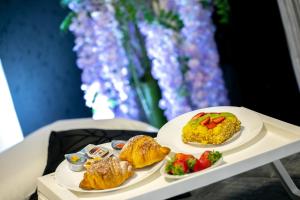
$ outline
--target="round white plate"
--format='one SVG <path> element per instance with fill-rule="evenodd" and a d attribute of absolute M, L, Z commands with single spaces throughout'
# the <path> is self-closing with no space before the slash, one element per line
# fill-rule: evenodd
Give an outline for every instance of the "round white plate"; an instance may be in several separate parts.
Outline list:
<path fill-rule="evenodd" d="M 166 163 L 161 167 L 160 171 L 161 175 L 165 177 L 165 178 L 174 179 L 180 179 L 185 178 L 192 175 L 205 172 L 206 171 L 210 169 L 214 168 L 223 164 L 224 162 L 223 157 L 220 158 L 220 159 L 211 166 L 210 167 L 200 171 L 186 174 L 184 175 L 172 175 L 165 172 L 165 168 L 166 166 L 167 160 L 163 163 Z M 170 155 L 169 157 L 168 155 L 167 159 L 171 159 Z M 197 158 L 200 156 L 194 156 Z"/>
<path fill-rule="evenodd" d="M 225 106 L 221 106 L 217 107 L 211 107 L 197 110 L 186 113 L 175 118 L 170 121 L 163 126 L 159 131 L 157 137 L 157 141 L 162 145 L 168 146 L 174 152 L 183 152 L 193 154 L 197 154 L 206 150 L 213 150 L 222 152 L 236 148 L 248 142 L 257 136 L 260 132 L 263 126 L 263 122 L 259 116 L 253 112 L 247 110 L 241 107 Z M 236 115 L 241 122 L 241 131 L 237 133 L 230 139 L 224 143 L 219 145 L 213 145 L 189 144 L 183 143 L 181 138 L 183 126 L 195 115 L 200 112 L 230 112 Z"/>
<path fill-rule="evenodd" d="M 151 166 L 140 169 L 136 169 L 134 175 L 127 180 L 121 185 L 118 187 L 102 190 L 84 190 L 79 187 L 79 185 L 83 177 L 85 171 L 77 172 L 71 171 L 68 166 L 68 164 L 66 160 L 64 160 L 57 168 L 55 172 L 55 177 L 57 184 L 61 185 L 61 186 L 74 191 L 81 192 L 86 192 L 90 193 L 99 192 L 105 192 L 112 191 L 124 188 L 132 185 L 140 181 L 141 181 L 151 175 L 155 172 L 162 166 L 164 162 L 162 161 Z"/>

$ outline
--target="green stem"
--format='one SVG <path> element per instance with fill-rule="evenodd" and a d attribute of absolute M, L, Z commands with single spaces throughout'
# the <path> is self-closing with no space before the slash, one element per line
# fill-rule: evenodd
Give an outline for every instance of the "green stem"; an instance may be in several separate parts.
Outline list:
<path fill-rule="evenodd" d="M 60 25 L 60 27 L 59 27 L 62 32 L 66 32 L 71 24 L 73 19 L 76 15 L 74 12 L 70 12 L 65 18 Z"/>
<path fill-rule="evenodd" d="M 133 64 L 133 60 L 132 55 L 134 55 L 128 41 L 124 40 L 124 46 L 126 50 L 128 59 L 129 59 L 129 69 L 132 75 L 133 82 L 136 89 L 137 94 L 142 106 L 148 121 L 152 125 L 158 128 L 160 128 L 166 121 L 161 110 L 158 107 L 158 102 L 160 98 L 160 97 L 159 88 L 156 81 L 153 79 L 151 75 L 148 75 L 145 82 L 141 82 L 137 74 L 135 66 Z M 124 34 L 130 39 L 130 36 L 126 33 L 128 33 L 127 30 Z M 148 70 L 150 70 L 150 66 L 148 64 Z M 146 60 L 145 56 L 144 58 L 144 62 Z"/>
<path fill-rule="evenodd" d="M 145 46 L 145 42 L 143 37 L 139 29 L 137 24 L 135 22 L 134 25 L 135 31 L 139 45 L 142 48 L 140 48 L 142 55 L 142 60 L 141 58 L 142 64 L 145 69 L 146 74 L 150 73 L 151 69 L 151 62 L 147 54 L 147 51 Z"/>
<path fill-rule="evenodd" d="M 138 97 L 147 119 L 150 124 L 158 128 L 160 128 L 166 121 L 162 111 L 158 106 L 159 101 L 160 97 L 160 90 L 156 82 L 151 75 L 151 62 L 148 57 L 145 45 L 144 39 L 139 29 L 137 24 L 136 17 L 135 8 L 130 0 L 128 1 L 124 0 L 115 3 L 116 13 L 116 17 L 120 24 L 123 35 L 123 44 L 127 56 L 129 61 L 129 65 L 128 66 L 132 76 L 132 81 L 137 93 Z M 134 60 L 133 56 L 137 56 L 140 54 L 139 58 L 141 63 L 145 70 L 144 78 L 142 79 L 139 78 L 134 64 Z M 131 45 L 130 40 L 131 42 L 132 36 L 137 38 L 139 48 L 138 49 Z M 134 36 L 129 35 L 129 24 L 132 23 L 134 27 Z"/>

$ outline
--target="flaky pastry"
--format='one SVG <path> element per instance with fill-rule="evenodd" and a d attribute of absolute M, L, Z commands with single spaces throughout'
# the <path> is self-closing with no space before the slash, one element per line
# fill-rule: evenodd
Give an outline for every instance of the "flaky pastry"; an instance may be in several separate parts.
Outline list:
<path fill-rule="evenodd" d="M 103 189 L 108 189 L 116 187 L 120 185 L 124 182 L 130 177 L 134 174 L 133 169 L 130 163 L 126 161 L 121 161 L 117 158 L 115 157 L 111 157 L 109 158 L 97 161 L 94 162 L 87 170 L 84 174 L 84 178 L 83 179 L 80 183 L 79 187 L 86 190 L 98 189 L 102 190 Z"/>
<path fill-rule="evenodd" d="M 163 147 L 155 141 L 152 137 L 144 135 L 140 135 L 130 138 L 129 140 L 122 149 L 120 153 L 119 157 L 121 160 L 125 160 L 129 162 L 133 165 L 134 168 L 143 168 L 143 167 L 151 165 L 160 161 L 164 159 L 166 155 L 168 155 L 170 151 L 171 150 L 167 147 Z"/>

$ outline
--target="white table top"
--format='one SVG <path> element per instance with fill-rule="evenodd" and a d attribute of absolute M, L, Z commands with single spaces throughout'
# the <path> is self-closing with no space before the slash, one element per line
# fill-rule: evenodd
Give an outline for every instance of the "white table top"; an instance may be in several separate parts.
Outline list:
<path fill-rule="evenodd" d="M 178 195 L 222 180 L 282 158 L 296 153 L 300 152 L 300 127 L 292 125 L 264 115 L 259 114 L 264 123 L 264 127 L 259 136 L 248 143 L 235 149 L 223 153 L 225 164 L 202 173 L 198 173 L 186 178 L 178 180 L 168 180 L 161 176 L 158 171 L 143 181 L 124 189 L 111 192 L 101 193 L 82 193 L 70 191 L 56 184 L 54 177 L 54 173 L 38 178 L 38 192 L 40 196 L 40 199 L 63 200 L 61 199 L 78 200 L 88 200 L 107 199 L 111 200 L 116 199 L 163 199 Z"/>

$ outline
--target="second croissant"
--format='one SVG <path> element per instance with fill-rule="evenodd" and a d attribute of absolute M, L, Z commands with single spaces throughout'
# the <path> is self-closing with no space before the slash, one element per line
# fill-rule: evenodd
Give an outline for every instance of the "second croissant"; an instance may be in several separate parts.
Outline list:
<path fill-rule="evenodd" d="M 167 147 L 163 147 L 155 141 L 152 137 L 144 135 L 139 135 L 131 138 L 129 140 L 125 145 L 121 151 L 119 157 L 121 160 L 125 160 L 132 164 L 133 168 L 142 168 L 151 165 L 160 161 L 164 159 L 166 155 L 168 155 L 171 149 Z"/>

